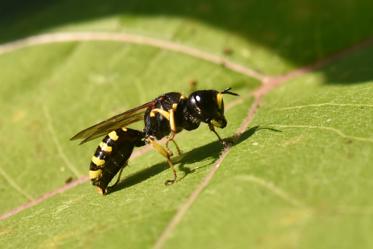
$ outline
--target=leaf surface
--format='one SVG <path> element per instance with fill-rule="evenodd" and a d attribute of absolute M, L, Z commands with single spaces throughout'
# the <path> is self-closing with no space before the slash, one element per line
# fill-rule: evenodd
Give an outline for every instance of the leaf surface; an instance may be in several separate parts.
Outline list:
<path fill-rule="evenodd" d="M 168 49 L 119 41 L 79 40 L 28 46 L 23 40 L 9 52 L 2 52 L 7 44 L 0 46 L 1 159 L 0 174 L 0 212 L 4 215 L 17 208 L 23 211 L 0 221 L 0 248 L 96 248 L 109 247 L 150 248 L 159 243 L 165 248 L 370 248 L 373 244 L 370 234 L 373 229 L 373 204 L 369 195 L 373 189 L 371 163 L 373 159 L 373 59 L 373 50 L 368 43 L 338 57 L 317 71 L 301 71 L 301 77 L 286 76 L 280 87 L 274 88 L 274 74 L 287 73 L 342 49 L 346 49 L 371 36 L 371 3 L 367 1 L 344 1 L 336 6 L 326 1 L 287 1 L 270 5 L 254 1 L 238 2 L 215 1 L 203 4 L 192 1 L 190 6 L 167 1 L 143 4 L 119 1 L 85 3 L 85 12 L 76 6 L 76 1 L 62 1 L 52 4 L 37 3 L 28 10 L 16 11 L 18 6 L 9 4 L 9 13 L 2 15 L 3 42 L 49 32 L 63 32 L 74 36 L 84 32 L 126 33 L 182 45 L 224 58 L 256 72 L 268 80 L 267 84 L 234 71 L 218 62 L 214 63 Z M 161 155 L 151 151 L 140 151 L 130 162 L 116 191 L 105 197 L 98 195 L 86 179 L 90 158 L 99 141 L 80 146 L 68 140 L 76 132 L 102 120 L 148 101 L 168 91 L 188 92 L 192 81 L 197 81 L 199 89 L 221 89 L 232 87 L 241 97 L 226 96 L 228 127 L 218 131 L 223 137 L 232 137 L 249 116 L 253 118 L 235 145 L 230 148 L 219 168 L 199 194 L 197 190 L 220 161 L 222 148 L 205 125 L 195 131 L 177 134 L 177 141 L 186 155 L 176 163 L 180 181 L 167 188 L 163 182 L 172 176 Z M 248 114 L 258 100 L 252 94 L 268 86 L 270 90 L 261 100 L 255 113 Z M 167 230 L 184 206 L 187 210 L 172 229 Z M 196 197 L 191 206 L 186 205 L 195 193 Z M 170 234 L 160 243 L 165 231 Z M 321 10 L 330 8 L 328 15 Z M 64 184 L 72 179 L 74 185 Z M 24 204 L 34 202 L 31 207 Z"/>

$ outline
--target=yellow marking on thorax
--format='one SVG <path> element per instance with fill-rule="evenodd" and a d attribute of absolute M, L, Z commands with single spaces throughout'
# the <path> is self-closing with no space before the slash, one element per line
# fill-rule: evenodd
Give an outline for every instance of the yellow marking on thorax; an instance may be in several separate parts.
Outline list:
<path fill-rule="evenodd" d="M 217 102 L 219 109 L 222 109 L 223 103 L 223 94 L 222 93 L 218 93 L 217 96 Z"/>
<path fill-rule="evenodd" d="M 127 128 L 125 127 L 120 128 L 125 132 L 127 132 Z"/>
<path fill-rule="evenodd" d="M 153 109 L 150 113 L 150 117 L 155 117 L 155 113 L 157 113 L 157 112 L 164 117 L 169 120 L 170 119 L 169 114 L 170 113 L 166 111 L 158 108 Z"/>
<path fill-rule="evenodd" d="M 112 147 L 103 142 L 101 142 L 99 146 L 100 146 L 101 150 L 105 151 L 106 152 L 112 152 Z"/>
<path fill-rule="evenodd" d="M 176 132 L 176 126 L 174 116 L 174 109 L 171 109 L 169 112 L 170 115 L 168 116 L 170 117 L 169 120 L 171 131 Z"/>
<path fill-rule="evenodd" d="M 101 177 L 102 175 L 102 170 L 100 169 L 96 170 L 93 170 L 95 171 L 91 170 L 89 172 L 89 178 L 92 179 L 97 179 Z"/>
<path fill-rule="evenodd" d="M 114 131 L 110 132 L 108 135 L 112 140 L 117 141 L 119 137 L 118 136 L 116 132 Z"/>
<path fill-rule="evenodd" d="M 94 156 L 92 158 L 92 162 L 97 166 L 101 166 L 105 164 L 105 160 L 97 158 L 98 157 Z"/>
<path fill-rule="evenodd" d="M 172 109 L 175 110 L 176 110 L 178 105 L 179 104 L 175 103 L 173 104 L 172 105 Z"/>

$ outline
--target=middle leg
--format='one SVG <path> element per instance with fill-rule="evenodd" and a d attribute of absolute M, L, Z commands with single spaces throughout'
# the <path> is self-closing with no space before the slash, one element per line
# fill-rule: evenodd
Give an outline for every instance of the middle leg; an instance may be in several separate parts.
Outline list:
<path fill-rule="evenodd" d="M 168 120 L 169 122 L 171 132 L 170 133 L 165 144 L 167 150 L 172 154 L 171 150 L 169 148 L 169 143 L 171 140 L 174 144 L 177 150 L 179 157 L 182 153 L 182 152 L 177 144 L 174 139 L 174 138 L 176 134 L 176 129 L 175 116 L 174 114 L 176 110 L 177 106 L 176 102 L 175 104 L 173 104 L 171 109 L 167 111 L 166 111 L 162 109 L 156 108 L 151 111 L 150 116 L 153 117 L 155 116 L 155 113 L 158 113 Z"/>
<path fill-rule="evenodd" d="M 173 179 L 170 179 L 165 181 L 165 185 L 169 185 L 174 183 L 177 179 L 177 176 L 176 171 L 173 164 L 171 160 L 172 153 L 166 148 L 164 147 L 155 140 L 155 138 L 151 137 L 147 137 L 149 138 L 146 138 L 147 143 L 151 144 L 156 151 L 166 158 L 168 164 L 173 173 Z"/>

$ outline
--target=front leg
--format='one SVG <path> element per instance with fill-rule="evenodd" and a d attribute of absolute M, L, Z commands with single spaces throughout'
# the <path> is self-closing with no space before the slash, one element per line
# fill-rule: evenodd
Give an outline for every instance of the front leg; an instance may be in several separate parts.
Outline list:
<path fill-rule="evenodd" d="M 216 136 L 217 136 L 220 143 L 225 147 L 227 144 L 219 135 L 216 131 L 214 127 L 211 123 L 208 124 L 210 131 L 214 132 Z"/>

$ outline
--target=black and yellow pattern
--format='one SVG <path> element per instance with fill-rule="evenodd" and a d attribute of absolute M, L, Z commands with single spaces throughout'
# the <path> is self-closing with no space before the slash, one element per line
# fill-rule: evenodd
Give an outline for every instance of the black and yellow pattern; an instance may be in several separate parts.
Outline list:
<path fill-rule="evenodd" d="M 107 187 L 112 178 L 124 167 L 127 165 L 127 162 L 132 153 L 134 146 L 143 146 L 145 143 L 143 139 L 144 137 L 144 133 L 133 129 L 125 128 L 120 128 L 109 133 L 103 140 L 97 148 L 91 161 L 89 175 L 93 185 L 97 186 L 102 194 L 106 194 Z"/>
<path fill-rule="evenodd" d="M 173 173 L 173 179 L 166 181 L 166 184 L 173 184 L 177 179 L 177 175 L 171 158 L 173 154 L 168 145 L 170 141 L 174 143 L 178 153 L 180 155 L 181 151 L 174 139 L 177 133 L 183 130 L 193 130 L 198 128 L 202 122 L 207 124 L 210 130 L 215 133 L 221 143 L 225 144 L 213 127 L 223 128 L 227 125 L 227 121 L 224 115 L 224 109 L 223 94 L 236 95 L 238 94 L 231 92 L 229 87 L 223 91 L 219 92 L 215 90 L 202 90 L 193 92 L 187 97 L 177 92 L 168 92 L 146 103 L 110 118 L 85 129 L 81 131 L 71 138 L 73 140 L 78 139 L 82 139 L 81 144 L 101 136 L 107 134 L 96 150 L 91 160 L 89 175 L 93 185 L 97 186 L 102 194 L 106 194 L 109 182 L 126 166 L 134 148 L 145 145 L 145 143 L 151 144 L 156 151 L 166 158 L 168 164 Z M 145 125 L 143 131 L 134 130 L 129 128 L 122 128 L 141 120 L 143 120 Z M 156 141 L 168 136 L 164 147 Z"/>

